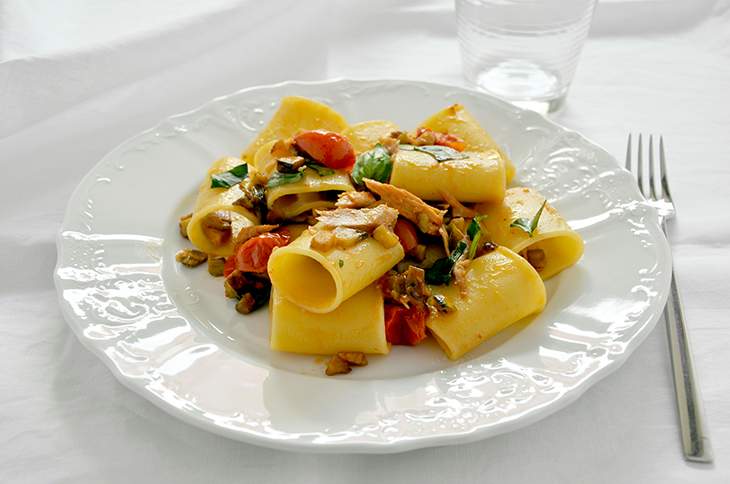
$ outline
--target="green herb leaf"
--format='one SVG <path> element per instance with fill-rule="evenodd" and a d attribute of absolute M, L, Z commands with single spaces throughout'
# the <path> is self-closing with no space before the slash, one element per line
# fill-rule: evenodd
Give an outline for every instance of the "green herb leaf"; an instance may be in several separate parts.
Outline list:
<path fill-rule="evenodd" d="M 468 256 L 472 260 L 476 254 L 482 234 L 480 230 L 479 232 L 477 232 L 475 237 L 472 239 L 469 247 Z"/>
<path fill-rule="evenodd" d="M 480 222 L 482 219 L 486 218 L 486 215 L 478 215 L 472 219 L 467 229 L 467 234 L 471 241 L 469 248 L 468 255 L 470 259 L 475 257 L 482 235 L 482 232 Z"/>
<path fill-rule="evenodd" d="M 293 183 L 300 181 L 304 177 L 303 172 L 300 171 L 295 173 L 286 173 L 274 172 L 269 179 L 267 184 L 267 188 L 274 188 L 283 185 Z"/>
<path fill-rule="evenodd" d="M 524 218 L 518 218 L 513 221 L 510 225 L 510 227 L 518 228 L 525 231 L 531 238 L 538 225 L 540 217 L 543 211 L 546 204 L 546 199 L 531 220 Z"/>
<path fill-rule="evenodd" d="M 392 162 L 389 152 L 381 144 L 377 144 L 373 149 L 358 155 L 354 166 L 351 175 L 356 184 L 362 185 L 364 177 L 385 183 L 389 180 L 392 169 Z"/>
<path fill-rule="evenodd" d="M 464 253 L 467 247 L 466 242 L 460 241 L 448 257 L 446 257 L 436 260 L 432 266 L 425 271 L 425 279 L 428 284 L 440 285 L 450 283 L 453 268 L 456 263 Z"/>
<path fill-rule="evenodd" d="M 467 234 L 469 238 L 473 240 L 477 234 L 481 232 L 481 227 L 480 222 L 487 217 L 486 213 L 485 215 L 478 215 L 472 219 L 467 229 Z"/>
<path fill-rule="evenodd" d="M 340 259 L 338 261 L 338 265 L 341 269 L 344 265 L 344 260 Z"/>
<path fill-rule="evenodd" d="M 461 159 L 464 159 L 468 157 L 467 155 L 447 146 L 437 145 L 426 145 L 422 146 L 414 146 L 413 150 L 429 154 L 438 162 Z"/>
<path fill-rule="evenodd" d="M 248 165 L 245 163 L 235 167 L 228 171 L 212 175 L 210 188 L 229 188 L 239 183 L 248 176 Z"/>
<path fill-rule="evenodd" d="M 307 167 L 312 169 L 317 172 L 317 174 L 321 177 L 333 175 L 335 172 L 334 170 L 323 165 L 314 163 L 312 163 L 307 165 Z"/>

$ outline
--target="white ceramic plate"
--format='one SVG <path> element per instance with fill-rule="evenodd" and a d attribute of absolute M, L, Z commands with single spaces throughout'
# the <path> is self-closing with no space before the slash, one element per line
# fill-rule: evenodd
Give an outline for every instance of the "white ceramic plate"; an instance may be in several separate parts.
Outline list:
<path fill-rule="evenodd" d="M 129 140 L 108 154 L 83 180 L 71 198 L 58 239 L 58 262 L 55 279 L 64 315 L 81 341 L 105 362 L 120 381 L 166 411 L 187 422 L 234 439 L 270 447 L 321 452 L 359 452 L 382 453 L 477 440 L 515 429 L 561 409 L 622 363 L 652 329 L 666 300 L 671 265 L 668 247 L 653 210 L 645 205 L 631 178 L 606 151 L 546 119 L 480 93 L 459 88 L 420 82 L 339 80 L 313 83 L 292 82 L 248 89 L 215 100 L 194 111 L 175 116 Z M 518 323 L 457 362 L 450 362 L 432 341 L 415 348 L 396 346 L 388 357 L 372 357 L 370 365 L 334 379 L 323 376 L 323 364 L 312 357 L 270 352 L 266 309 L 245 318 L 234 311 L 233 302 L 224 297 L 221 280 L 209 277 L 204 267 L 191 271 L 174 262 L 174 254 L 187 243 L 178 236 L 177 217 L 191 210 L 197 185 L 211 162 L 222 155 L 238 155 L 287 95 L 304 95 L 327 103 L 353 121 L 388 118 L 409 129 L 430 114 L 456 101 L 465 104 L 518 164 L 518 183 L 538 188 L 587 241 L 581 262 L 547 282 L 549 300 L 545 311 L 530 322 Z"/>

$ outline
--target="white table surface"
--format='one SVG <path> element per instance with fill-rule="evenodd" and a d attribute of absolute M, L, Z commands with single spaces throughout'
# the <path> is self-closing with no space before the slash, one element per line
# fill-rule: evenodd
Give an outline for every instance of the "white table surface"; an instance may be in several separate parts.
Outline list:
<path fill-rule="evenodd" d="M 663 321 L 623 367 L 592 388 L 573 405 L 525 429 L 477 443 L 381 456 L 294 454 L 258 448 L 220 438 L 179 422 L 117 383 L 105 366 L 82 347 L 61 318 L 52 281 L 56 235 L 68 197 L 84 173 L 119 142 L 171 114 L 193 108 L 215 96 L 247 86 L 289 79 L 392 77 L 462 83 L 451 1 L 297 2 L 293 0 L 195 2 L 191 0 L 105 2 L 77 1 L 5 0 L 0 5 L 0 307 L 0 482 L 144 482 L 401 483 L 486 482 L 617 483 L 730 482 L 730 147 L 730 1 L 622 0 L 601 3 L 564 112 L 557 118 L 622 157 L 628 131 L 665 134 L 672 186 L 680 215 L 670 234 L 716 459 L 714 466 L 691 465 L 682 460 Z"/>

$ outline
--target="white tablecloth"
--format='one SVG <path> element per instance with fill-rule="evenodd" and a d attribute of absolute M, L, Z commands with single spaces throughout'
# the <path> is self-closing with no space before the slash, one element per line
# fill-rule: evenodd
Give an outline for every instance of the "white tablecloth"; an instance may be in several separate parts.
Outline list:
<path fill-rule="evenodd" d="M 252 482 L 373 483 L 513 482 L 600 483 L 730 482 L 730 210 L 730 1 L 609 0 L 601 4 L 564 112 L 557 118 L 622 157 L 628 131 L 662 133 L 667 141 L 672 188 L 680 212 L 671 236 L 716 460 L 714 466 L 691 465 L 682 460 L 664 327 L 662 321 L 624 367 L 595 386 L 571 406 L 530 427 L 479 443 L 386 456 L 329 456 L 286 453 L 249 446 L 206 433 L 175 420 L 117 383 L 101 362 L 83 349 L 61 318 L 52 281 L 56 233 L 68 197 L 83 174 L 117 143 L 171 114 L 193 108 L 212 97 L 250 85 L 289 79 L 320 79 L 340 76 L 410 78 L 461 84 L 452 2 L 431 0 L 347 2 L 248 1 L 137 0 L 124 2 L 7 0 L 0 6 L 0 262 L 0 482 Z"/>

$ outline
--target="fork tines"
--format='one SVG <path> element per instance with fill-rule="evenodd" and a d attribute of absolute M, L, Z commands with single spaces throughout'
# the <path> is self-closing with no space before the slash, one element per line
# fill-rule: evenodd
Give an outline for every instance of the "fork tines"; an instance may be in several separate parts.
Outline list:
<path fill-rule="evenodd" d="M 655 161 L 653 135 L 649 135 L 648 160 L 648 180 L 644 181 L 646 170 L 643 153 L 643 135 L 639 133 L 638 138 L 636 173 L 637 183 L 642 195 L 653 200 L 658 200 L 665 199 L 671 203 L 672 199 L 668 184 L 665 151 L 663 137 L 659 135 L 659 160 L 658 169 Z M 633 173 L 632 168 L 632 135 L 629 133 L 627 145 L 625 166 L 628 171 Z"/>

